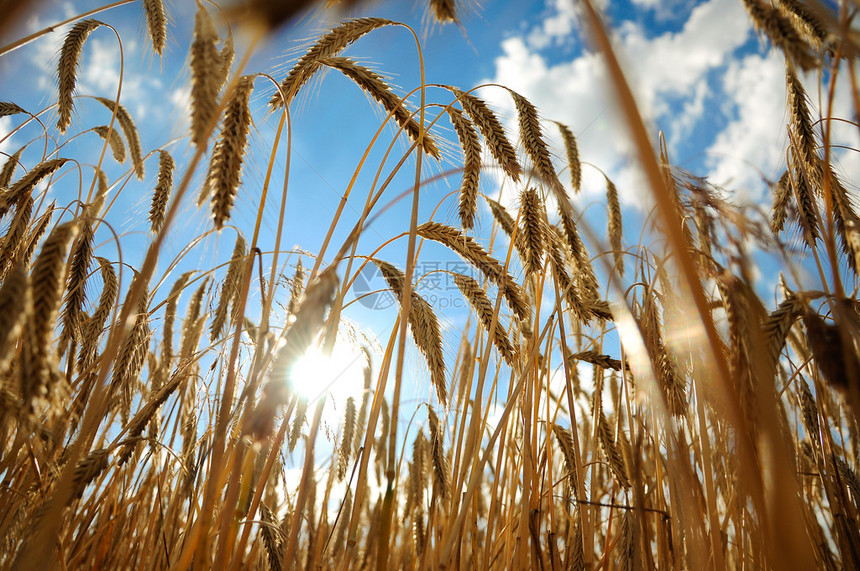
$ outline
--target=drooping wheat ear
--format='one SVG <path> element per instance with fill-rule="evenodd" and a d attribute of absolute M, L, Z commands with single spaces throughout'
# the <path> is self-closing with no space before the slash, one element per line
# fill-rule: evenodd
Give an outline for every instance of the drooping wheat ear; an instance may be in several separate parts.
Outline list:
<path fill-rule="evenodd" d="M 109 188 L 107 176 L 103 171 L 99 169 L 96 174 L 97 184 L 96 194 L 91 203 L 91 207 L 90 212 L 93 217 L 98 217 L 101 213 Z"/>
<path fill-rule="evenodd" d="M 280 528 L 273 512 L 265 503 L 261 503 L 261 513 L 263 522 L 260 526 L 260 532 L 265 550 L 268 564 L 271 571 L 281 571 L 282 550 L 284 549 Z"/>
<path fill-rule="evenodd" d="M 175 162 L 170 153 L 164 150 L 159 150 L 159 167 L 157 181 L 152 200 L 149 216 L 152 234 L 157 234 L 161 229 L 173 185 Z"/>
<path fill-rule="evenodd" d="M 143 0 L 143 6 L 150 36 L 154 51 L 161 56 L 165 45 L 167 28 L 167 19 L 164 5 L 162 0 Z"/>
<path fill-rule="evenodd" d="M 179 361 L 180 365 L 188 363 L 193 359 L 193 355 L 197 349 L 202 332 L 202 326 L 206 318 L 206 313 L 201 318 L 201 312 L 203 305 L 203 299 L 206 294 L 210 281 L 208 276 L 202 280 L 202 281 L 192 295 L 191 299 L 187 308 L 181 333 Z"/>
<path fill-rule="evenodd" d="M 821 181 L 820 163 L 817 151 L 817 145 L 806 92 L 790 63 L 786 63 L 786 81 L 788 100 L 788 104 L 790 111 L 790 125 L 794 135 L 793 140 L 796 152 L 802 162 L 802 166 L 807 173 L 809 184 L 814 188 L 819 188 Z"/>
<path fill-rule="evenodd" d="M 276 91 L 269 103 L 272 108 L 276 109 L 291 102 L 304 84 L 308 82 L 321 66 L 319 60 L 337 55 L 347 46 L 373 30 L 383 26 L 396 24 L 390 20 L 379 18 L 361 18 L 347 21 L 323 36 L 302 56 L 280 85 L 282 91 Z"/>
<path fill-rule="evenodd" d="M 302 264 L 301 258 L 299 258 L 296 267 L 295 272 L 291 281 L 291 295 L 287 309 L 289 315 L 294 315 L 301 301 L 303 296 L 305 276 L 305 271 Z"/>
<path fill-rule="evenodd" d="M 426 450 L 426 442 L 423 430 L 421 428 L 412 443 L 412 457 L 409 474 L 406 505 L 403 513 L 411 513 L 413 508 L 420 508 L 423 502 L 424 486 L 426 479 L 426 466 L 425 462 Z"/>
<path fill-rule="evenodd" d="M 8 371 L 8 367 L 14 354 L 14 349 L 23 324 L 29 313 L 31 304 L 30 297 L 29 281 L 27 273 L 23 264 L 15 264 L 7 274 L 0 289 L 0 373 L 4 374 Z"/>
<path fill-rule="evenodd" d="M 522 234 L 527 256 L 524 261 L 526 272 L 534 274 L 540 272 L 542 267 L 541 260 L 545 246 L 543 213 L 543 205 L 540 196 L 535 188 L 529 188 L 521 193 L 521 208 Z"/>
<path fill-rule="evenodd" d="M 220 230 L 228 219 L 239 187 L 244 156 L 246 149 L 251 120 L 249 101 L 253 87 L 254 75 L 240 78 L 226 109 L 221 131 L 214 148 L 203 192 L 213 195 L 211 205 L 215 228 Z"/>
<path fill-rule="evenodd" d="M 68 277 L 66 302 L 60 316 L 63 326 L 59 344 L 62 348 L 70 340 L 78 341 L 81 334 L 81 313 L 86 300 L 86 294 L 85 287 L 93 252 L 94 231 L 93 220 L 89 215 L 89 208 L 87 207 L 81 216 L 80 233 L 73 247 Z"/>
<path fill-rule="evenodd" d="M 627 474 L 627 469 L 624 461 L 623 456 L 617 446 L 612 429 L 607 420 L 602 410 L 600 410 L 598 418 L 598 434 L 601 446 L 608 460 L 610 468 L 618 484 L 627 491 L 631 488 L 631 484 Z"/>
<path fill-rule="evenodd" d="M 763 324 L 763 331 L 767 344 L 770 370 L 775 370 L 782 350 L 785 345 L 788 333 L 796 320 L 801 316 L 803 309 L 803 303 L 792 295 L 781 302 L 777 308 L 768 316 Z"/>
<path fill-rule="evenodd" d="M 133 393 L 145 361 L 149 339 L 148 296 L 148 289 L 144 283 L 144 288 L 137 306 L 137 314 L 134 318 L 133 325 L 121 344 L 114 367 L 114 374 L 111 383 L 111 391 L 118 399 L 122 420 L 124 424 L 128 423 Z M 144 279 L 137 272 L 128 292 L 134 291 L 137 280 Z"/>
<path fill-rule="evenodd" d="M 571 359 L 580 360 L 605 369 L 609 369 L 615 371 L 620 371 L 623 365 L 621 361 L 613 358 L 608 355 L 601 354 L 593 350 L 587 350 L 571 355 Z"/>
<path fill-rule="evenodd" d="M 479 318 L 484 329 L 489 333 L 494 313 L 493 305 L 478 282 L 470 277 L 456 273 L 452 273 L 453 279 L 463 295 L 467 299 Z M 494 329 L 493 342 L 500 354 L 511 367 L 516 357 L 516 350 L 509 340 L 501 323 L 498 319 Z"/>
<path fill-rule="evenodd" d="M 448 392 L 445 377 L 445 369 L 440 330 L 437 318 L 430 305 L 412 289 L 409 316 L 409 322 L 414 342 L 425 357 L 431 374 L 431 380 L 436 390 L 437 396 L 443 405 L 447 405 Z M 403 302 L 402 298 L 405 279 L 404 273 L 391 264 L 381 260 L 373 259 L 392 291 L 402 306 Z"/>
<path fill-rule="evenodd" d="M 114 158 L 120 165 L 126 160 L 126 151 L 125 146 L 119 134 L 116 130 L 111 129 L 106 125 L 93 127 L 92 130 L 109 143 Z"/>
<path fill-rule="evenodd" d="M 493 156 L 507 175 L 517 183 L 522 173 L 522 168 L 517 159 L 515 150 L 509 141 L 501 124 L 492 110 L 480 99 L 472 94 L 463 92 L 456 88 L 452 88 L 453 93 L 458 99 L 466 112 L 481 132 Z"/>
<path fill-rule="evenodd" d="M 70 501 L 82 497 L 84 491 L 87 486 L 107 469 L 109 465 L 109 451 L 106 449 L 97 449 L 81 460 L 75 468 L 74 478 L 72 487 L 73 491 Z"/>
<path fill-rule="evenodd" d="M 493 258 L 472 238 L 463 234 L 456 229 L 436 222 L 427 222 L 418 227 L 417 233 L 424 238 L 440 242 L 471 263 L 493 283 L 497 286 L 507 301 L 512 311 L 522 320 L 527 319 L 530 315 L 530 308 L 520 288 L 499 262 Z"/>
<path fill-rule="evenodd" d="M 37 184 L 54 173 L 62 166 L 66 163 L 68 159 L 59 158 L 46 160 L 34 167 L 22 177 L 8 188 L 7 195 L 13 201 L 22 195 L 31 193 Z"/>
<path fill-rule="evenodd" d="M 161 366 L 167 370 L 170 370 L 173 357 L 173 329 L 178 303 L 179 296 L 193 273 L 193 270 L 182 274 L 176 281 L 172 287 L 166 301 L 163 326 L 162 343 Z"/>
<path fill-rule="evenodd" d="M 446 501 L 451 491 L 451 486 L 448 460 L 443 448 L 444 438 L 438 417 L 432 407 L 428 406 L 428 416 L 430 435 L 431 458 L 433 466 L 434 479 L 439 496 Z"/>
<path fill-rule="evenodd" d="M 48 381 L 50 376 L 49 367 L 55 366 L 56 355 L 52 355 L 52 343 L 53 331 L 62 297 L 68 252 L 72 241 L 78 232 L 77 223 L 73 221 L 56 226 L 45 242 L 34 264 L 30 279 L 32 286 L 32 318 L 27 321 L 27 343 L 25 343 L 23 373 L 21 392 L 24 402 L 32 407 L 34 399 L 40 399 L 49 393 Z"/>
<path fill-rule="evenodd" d="M 575 456 L 573 439 L 570 431 L 558 425 L 553 424 L 552 430 L 562 452 L 565 462 L 565 467 L 571 486 L 573 493 L 576 494 L 578 489 L 578 476 L 576 470 Z"/>
<path fill-rule="evenodd" d="M 210 15 L 202 3 L 198 3 L 198 7 L 195 18 L 195 25 L 190 57 L 191 79 L 191 140 L 198 148 L 205 148 L 209 130 L 214 124 L 218 101 L 218 95 L 222 82 L 222 61 L 216 45 L 219 38 Z"/>
<path fill-rule="evenodd" d="M 561 134 L 568 161 L 568 165 L 571 182 L 574 193 L 578 193 L 581 188 L 581 164 L 576 139 L 571 129 L 567 126 L 559 122 L 555 122 Z"/>
<path fill-rule="evenodd" d="M 246 260 L 246 241 L 242 234 L 238 233 L 228 270 L 224 280 L 216 309 L 212 321 L 210 331 L 210 340 L 214 341 L 222 335 L 225 326 L 228 322 L 229 306 L 239 294 L 241 276 Z"/>
<path fill-rule="evenodd" d="M 851 197 L 830 165 L 823 168 L 826 179 L 825 188 L 829 188 L 832 199 L 836 233 L 840 239 L 842 250 L 846 257 L 849 267 L 856 273 L 860 272 L 860 220 L 854 208 Z"/>
<path fill-rule="evenodd" d="M 346 475 L 349 464 L 356 422 L 356 407 L 354 397 L 349 397 L 346 403 L 341 443 L 338 453 L 338 468 L 337 477 L 338 481 L 342 481 Z"/>
<path fill-rule="evenodd" d="M 22 147 L 7 159 L 0 171 L 0 188 L 6 189 L 9 185 L 16 169 L 20 162 L 20 158 L 25 148 L 26 147 Z M 3 209 L 1 212 L 4 215 L 10 204 L 4 199 L 0 203 Z"/>
<path fill-rule="evenodd" d="M 354 82 L 369 95 L 378 101 L 403 129 L 412 141 L 418 141 L 421 135 L 421 145 L 424 152 L 438 160 L 440 157 L 438 148 L 433 140 L 426 131 L 422 134 L 422 127 L 406 107 L 405 102 L 395 95 L 383 77 L 368 68 L 357 64 L 348 58 L 338 57 L 328 57 L 319 60 L 319 64 L 325 65 L 337 69 Z"/>
<path fill-rule="evenodd" d="M 577 320 L 584 323 L 589 321 L 591 317 L 580 299 L 573 280 L 569 274 L 564 241 L 563 237 L 557 227 L 551 226 L 548 230 L 547 235 L 549 244 L 547 249 L 552 268 L 555 281 L 555 286 L 560 295 L 564 298 Z"/>
<path fill-rule="evenodd" d="M 813 442 L 817 442 L 820 436 L 820 429 L 818 413 L 818 408 L 814 398 L 809 388 L 804 380 L 798 379 L 798 385 L 800 389 L 800 400 L 803 422 Z"/>
<path fill-rule="evenodd" d="M 758 30 L 764 32 L 773 45 L 782 50 L 787 58 L 803 70 L 808 70 L 814 68 L 816 64 L 815 58 L 810 54 L 807 44 L 801 39 L 790 18 L 770 3 L 763 0 L 743 0 L 747 10 Z"/>
<path fill-rule="evenodd" d="M 473 228 L 476 211 L 477 194 L 480 180 L 481 162 L 481 148 L 477 133 L 472 122 L 463 116 L 461 112 L 454 108 L 449 108 L 448 113 L 464 153 L 463 177 L 459 195 L 459 210 L 461 222 L 464 229 L 469 229 Z"/>
<path fill-rule="evenodd" d="M 275 357 L 263 390 L 263 395 L 252 418 L 248 432 L 258 439 L 266 437 L 271 433 L 275 416 L 278 408 L 287 402 L 291 391 L 290 370 L 294 362 L 310 347 L 324 323 L 325 313 L 332 302 L 339 283 L 335 266 L 330 266 L 324 270 L 308 288 L 305 296 L 296 314 L 296 318 L 284 337 L 284 344 Z"/>
<path fill-rule="evenodd" d="M 614 183 L 606 176 L 606 195 L 608 214 L 607 230 L 613 254 L 616 269 L 619 274 L 623 276 L 624 270 L 624 257 L 622 247 L 622 219 L 619 199 L 617 190 Z"/>
<path fill-rule="evenodd" d="M 581 261 L 587 259 L 588 255 L 579 234 L 577 225 L 572 206 L 569 201 L 557 201 L 560 220 L 565 240 L 573 258 Z"/>
<path fill-rule="evenodd" d="M 824 21 L 819 18 L 815 11 L 811 10 L 802 2 L 798 0 L 779 0 L 778 5 L 784 12 L 792 17 L 796 29 L 801 36 L 815 48 L 818 49 L 827 44 L 829 33 L 827 25 Z"/>
<path fill-rule="evenodd" d="M 90 371 L 86 376 L 84 385 L 95 381 L 96 372 L 91 369 L 97 355 L 99 339 L 116 301 L 118 294 L 118 279 L 111 262 L 104 258 L 96 257 L 100 267 L 100 272 L 103 282 L 103 287 L 97 307 L 90 318 L 81 324 L 80 349 L 77 362 L 77 370 L 81 372 Z"/>
<path fill-rule="evenodd" d="M 790 203 L 791 195 L 791 183 L 790 174 L 787 169 L 780 177 L 774 188 L 774 196 L 772 208 L 771 224 L 770 226 L 775 235 L 783 230 L 787 214 L 787 210 Z"/>
<path fill-rule="evenodd" d="M 457 22 L 456 4 L 456 0 L 430 0 L 429 5 L 437 22 L 444 23 Z"/>
<path fill-rule="evenodd" d="M 505 233 L 509 238 L 514 236 L 515 227 L 516 225 L 514 220 L 504 207 L 500 203 L 485 196 L 485 199 L 490 208 L 494 218 Z M 527 259 L 527 253 L 524 240 L 521 232 L 517 232 L 514 241 L 514 245 L 521 260 Z"/>
<path fill-rule="evenodd" d="M 793 147 L 789 154 L 789 169 L 791 186 L 794 192 L 794 196 L 797 207 L 795 213 L 802 230 L 803 239 L 809 247 L 813 248 L 820 235 L 821 224 L 809 171 L 805 169 L 798 155 L 798 150 Z"/>
<path fill-rule="evenodd" d="M 71 29 L 67 35 L 61 50 L 58 68 L 59 88 L 58 107 L 59 117 L 57 125 L 60 133 L 64 133 L 70 124 L 73 105 L 72 94 L 75 88 L 78 62 L 85 42 L 89 34 L 103 23 L 94 19 L 88 19 L 76 23 Z"/>
<path fill-rule="evenodd" d="M 139 180 L 143 180 L 145 171 L 144 168 L 142 150 L 137 128 L 130 114 L 124 106 L 111 99 L 96 96 L 96 100 L 114 112 L 128 144 L 128 149 L 136 176 Z"/>
<path fill-rule="evenodd" d="M 219 54 L 221 65 L 219 86 L 219 90 L 224 87 L 231 71 L 235 56 L 235 52 L 234 41 L 232 31 L 228 27 L 227 35 L 224 40 Z"/>
<path fill-rule="evenodd" d="M 541 132 L 540 124 L 537 111 L 533 104 L 516 92 L 509 90 L 514 102 L 517 113 L 521 141 L 526 152 L 533 164 L 537 174 L 543 182 L 559 199 L 566 198 L 566 194 L 559 180 L 551 161 L 549 150 Z"/>
<path fill-rule="evenodd" d="M 55 201 L 52 201 L 44 213 L 39 219 L 35 227 L 25 241 L 23 251 L 18 258 L 25 266 L 29 266 L 30 262 L 39 242 L 46 232 L 52 221 L 53 214 L 56 209 Z"/>
<path fill-rule="evenodd" d="M 12 102 L 0 101 L 0 118 L 26 112 L 23 108 Z"/>
<path fill-rule="evenodd" d="M 134 416 L 125 427 L 127 438 L 133 438 L 139 436 L 156 414 L 161 405 L 175 392 L 185 378 L 181 375 L 174 375 L 168 383 L 162 386 L 151 396 L 149 400 Z M 121 458 L 120 463 L 125 462 Z"/>
<path fill-rule="evenodd" d="M 698 200 L 692 200 L 691 206 L 693 213 L 693 218 L 697 234 L 697 243 L 699 251 L 708 256 L 712 256 L 712 250 L 713 220 L 702 201 Z"/>

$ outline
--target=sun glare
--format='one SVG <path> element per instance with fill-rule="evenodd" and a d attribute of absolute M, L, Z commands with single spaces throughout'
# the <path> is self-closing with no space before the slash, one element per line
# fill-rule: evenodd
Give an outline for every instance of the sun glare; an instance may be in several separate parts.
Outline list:
<path fill-rule="evenodd" d="M 363 352 L 348 342 L 339 340 L 335 345 L 330 355 L 326 355 L 320 346 L 311 347 L 292 367 L 289 377 L 293 389 L 309 401 L 313 401 L 324 395 L 334 401 L 335 408 L 340 408 L 351 396 L 359 399 L 364 388 L 364 370 L 367 363 Z"/>

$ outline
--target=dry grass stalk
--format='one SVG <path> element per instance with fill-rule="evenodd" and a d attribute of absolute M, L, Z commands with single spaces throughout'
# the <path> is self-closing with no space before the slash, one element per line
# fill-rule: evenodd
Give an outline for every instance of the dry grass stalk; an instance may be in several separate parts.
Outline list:
<path fill-rule="evenodd" d="M 153 46 L 154 51 L 158 54 L 161 55 L 165 46 L 167 29 L 167 19 L 163 0 L 143 0 L 143 5 L 149 33 Z"/>
<path fill-rule="evenodd" d="M 159 167 L 156 186 L 153 195 L 149 216 L 152 233 L 156 234 L 160 232 L 163 224 L 164 218 L 171 192 L 172 193 L 175 166 L 175 162 L 170 153 L 164 150 L 159 150 Z"/>
<path fill-rule="evenodd" d="M 578 193 L 581 188 L 581 180 L 582 174 L 577 143 L 574 135 L 570 128 L 560 122 L 556 122 L 562 137 L 568 161 L 568 165 L 571 182 L 574 193 Z"/>
<path fill-rule="evenodd" d="M 522 173 L 522 168 L 517 159 L 515 150 L 509 141 L 501 124 L 491 109 L 480 99 L 472 94 L 463 92 L 458 89 L 452 88 L 453 93 L 458 99 L 466 112 L 481 132 L 493 156 L 508 176 L 517 183 Z"/>
<path fill-rule="evenodd" d="M 523 262 L 527 273 L 533 274 L 540 273 L 542 266 L 541 260 L 544 250 L 544 213 L 542 201 L 535 188 L 531 188 L 524 191 L 521 195 L 521 204 L 522 236 L 527 256 Z"/>
<path fill-rule="evenodd" d="M 614 183 L 606 176 L 606 195 L 608 214 L 607 231 L 614 258 L 615 268 L 619 275 L 623 275 L 624 271 L 624 254 L 622 244 L 622 238 L 623 234 L 620 204 L 617 190 Z"/>
<path fill-rule="evenodd" d="M 77 68 L 83 46 L 89 34 L 104 23 L 94 19 L 88 19 L 77 23 L 73 26 L 67 35 L 61 50 L 58 68 L 58 81 L 59 87 L 58 108 L 59 116 L 57 126 L 61 134 L 65 132 L 71 122 L 71 116 L 73 108 L 73 102 L 72 95 L 75 88 L 77 76 Z"/>
<path fill-rule="evenodd" d="M 443 448 L 444 437 L 439 420 L 433 408 L 428 405 L 428 416 L 430 435 L 430 455 L 433 468 L 434 480 L 437 492 L 443 501 L 447 500 L 451 492 L 451 485 L 448 460 Z"/>
<path fill-rule="evenodd" d="M 484 329 L 489 333 L 494 317 L 493 305 L 478 282 L 470 277 L 461 274 L 453 273 L 453 279 L 463 295 L 467 299 L 479 318 Z M 500 354 L 509 365 L 513 366 L 516 359 L 516 349 L 510 342 L 500 321 L 498 319 L 494 329 L 493 342 Z"/>
<path fill-rule="evenodd" d="M 130 114 L 124 106 L 111 99 L 100 97 L 94 98 L 116 114 L 116 118 L 125 137 L 128 144 L 128 148 L 135 174 L 139 180 L 143 180 L 145 172 L 144 168 L 142 150 L 138 131 L 134 122 Z"/>
<path fill-rule="evenodd" d="M 421 225 L 417 230 L 418 234 L 424 238 L 440 242 L 471 263 L 493 283 L 498 286 L 500 291 L 507 301 L 512 311 L 522 320 L 528 319 L 530 314 L 530 307 L 518 285 L 499 262 L 493 258 L 472 238 L 463 234 L 454 228 L 435 222 L 428 222 Z"/>
<path fill-rule="evenodd" d="M 412 335 L 416 345 L 425 357 L 431 373 L 431 379 L 440 402 L 446 405 L 448 393 L 445 377 L 445 368 L 442 347 L 441 335 L 437 318 L 430 305 L 412 289 L 409 317 L 409 322 Z M 402 271 L 385 261 L 374 259 L 373 261 L 380 270 L 384 278 L 400 303 L 403 304 L 402 296 L 405 283 L 405 276 Z"/>
<path fill-rule="evenodd" d="M 438 160 L 440 157 L 438 148 L 433 140 L 426 131 L 422 133 L 422 127 L 405 105 L 404 101 L 394 94 L 382 76 L 367 68 L 357 64 L 348 58 L 338 57 L 327 57 L 319 60 L 317 63 L 338 69 L 369 95 L 379 102 L 393 117 L 397 123 L 407 134 L 414 143 L 419 141 L 424 152 Z"/>
<path fill-rule="evenodd" d="M 246 253 L 247 244 L 242 234 L 238 233 L 228 270 L 224 280 L 216 309 L 212 321 L 210 331 L 210 340 L 214 341 L 222 335 L 225 326 L 228 322 L 229 307 L 240 293 L 241 279 L 246 260 Z"/>
<path fill-rule="evenodd" d="M 566 194 L 559 180 L 551 161 L 549 150 L 542 136 L 537 110 L 532 103 L 514 91 L 510 91 L 517 111 L 520 135 L 525 150 L 532 162 L 538 175 L 545 185 L 561 200 L 566 199 Z"/>
<path fill-rule="evenodd" d="M 392 21 L 380 18 L 361 18 L 345 22 L 322 37 L 302 56 L 280 85 L 283 96 L 277 90 L 270 101 L 270 105 L 275 109 L 291 102 L 303 85 L 309 81 L 321 66 L 320 60 L 335 56 L 350 44 L 371 31 L 383 26 L 394 24 Z"/>
<path fill-rule="evenodd" d="M 34 264 L 30 279 L 32 286 L 32 318 L 27 323 L 25 350 L 23 356 L 21 393 L 26 405 L 32 407 L 37 399 L 41 399 L 50 394 L 49 381 L 56 359 L 52 345 L 53 331 L 62 297 L 68 251 L 72 242 L 78 231 L 77 222 L 68 222 L 58 226 L 51 232 Z"/>
<path fill-rule="evenodd" d="M 108 142 L 113 156 L 116 161 L 121 165 L 126 159 L 126 151 L 125 146 L 118 132 L 106 125 L 92 127 L 92 131 L 96 132 L 100 137 Z"/>
<path fill-rule="evenodd" d="M 194 33 L 191 48 L 190 64 L 191 72 L 191 140 L 197 147 L 205 148 L 210 130 L 214 125 L 219 93 L 223 82 L 222 73 L 222 61 L 216 46 L 219 38 L 212 19 L 204 5 L 200 3 L 196 12 Z"/>
<path fill-rule="evenodd" d="M 212 195 L 211 206 L 215 228 L 220 230 L 228 219 L 240 184 L 242 166 L 247 145 L 251 119 L 249 104 L 250 96 L 253 89 L 254 76 L 243 76 L 238 82 L 226 109 L 220 134 L 214 148 L 202 194 L 198 203 L 202 203 L 206 196 Z"/>
<path fill-rule="evenodd" d="M 459 196 L 459 211 L 461 223 L 464 229 L 473 229 L 477 203 L 477 195 L 480 181 L 481 161 L 481 148 L 477 133 L 474 126 L 461 112 L 454 108 L 449 108 L 448 113 L 464 153 L 463 175 Z"/>

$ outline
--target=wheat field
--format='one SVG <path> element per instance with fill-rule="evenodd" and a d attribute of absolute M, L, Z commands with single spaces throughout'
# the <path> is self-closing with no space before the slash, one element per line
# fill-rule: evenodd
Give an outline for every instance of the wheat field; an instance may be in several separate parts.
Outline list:
<path fill-rule="evenodd" d="M 190 105 L 180 137 L 146 149 L 147 128 L 118 97 L 78 90 L 82 54 L 94 33 L 124 41 L 111 25 L 112 13 L 124 0 L 17 38 L 7 18 L 0 58 L 47 39 L 58 25 L 67 25 L 57 63 L 55 87 L 40 110 L 0 101 L 22 148 L 1 158 L 0 193 L 0 568 L 10 569 L 860 569 L 860 304 L 857 299 L 860 240 L 856 181 L 837 174 L 830 128 L 836 121 L 858 127 L 856 0 L 834 5 L 813 0 L 741 0 L 760 35 L 785 61 L 787 137 L 782 177 L 771 182 L 767 212 L 734 202 L 731 192 L 674 165 L 664 140 L 646 125 L 613 49 L 610 31 L 590 0 L 576 2 L 602 61 L 653 207 L 639 228 L 623 218 L 617 183 L 605 174 L 605 227 L 593 227 L 575 205 L 584 169 L 575 133 L 515 91 L 498 85 L 514 107 L 515 133 L 475 86 L 461 89 L 433 76 L 399 88 L 361 58 L 361 38 L 395 27 L 405 47 L 433 41 L 433 34 L 372 15 L 346 19 L 312 40 L 284 69 L 249 69 L 255 46 L 312 2 L 246 1 L 223 6 L 198 1 L 187 58 Z M 316 252 L 281 247 L 294 198 L 283 148 L 289 148 L 295 119 L 334 75 L 364 92 L 379 127 L 333 211 L 324 213 Z M 300 388 L 300 376 L 317 376 L 345 345 L 354 370 L 348 399 Z M 140 1 L 141 24 L 156 60 L 171 43 L 163 0 Z M 385 336 L 364 329 L 351 318 L 362 301 L 383 299 L 394 325 Z M 422 284 L 434 277 L 449 280 L 460 304 L 456 316 L 430 301 Z M 433 26 L 460 25 L 463 5 L 453 0 L 427 0 Z M 845 82 L 853 95 L 854 117 L 819 116 Z M 146 232 L 124 233 L 123 200 L 144 201 Z M 442 170 L 455 179 L 454 190 L 425 215 L 430 186 Z M 762 254 L 778 260 L 778 286 L 766 292 L 754 278 Z M 367 232 L 375 220 L 397 206 L 400 226 L 385 237 Z M 188 212 L 205 212 L 206 226 L 189 237 Z M 440 255 L 463 269 L 424 271 Z M 809 290 L 800 275 L 814 274 L 821 285 Z M 511 200 L 483 193 L 497 183 Z M 308 354 L 323 359 L 300 374 Z M 817 94 L 800 77 L 818 79 Z"/>

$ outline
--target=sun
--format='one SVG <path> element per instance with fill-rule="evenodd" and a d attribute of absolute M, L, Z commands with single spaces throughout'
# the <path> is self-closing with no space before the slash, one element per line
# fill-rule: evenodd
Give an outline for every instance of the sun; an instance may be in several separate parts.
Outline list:
<path fill-rule="evenodd" d="M 341 409 L 349 397 L 360 398 L 364 389 L 364 371 L 368 364 L 364 352 L 353 344 L 339 336 L 330 355 L 326 354 L 321 347 L 314 345 L 292 365 L 289 375 L 291 385 L 294 391 L 309 402 L 313 402 L 324 396 L 331 401 L 337 409 Z"/>

